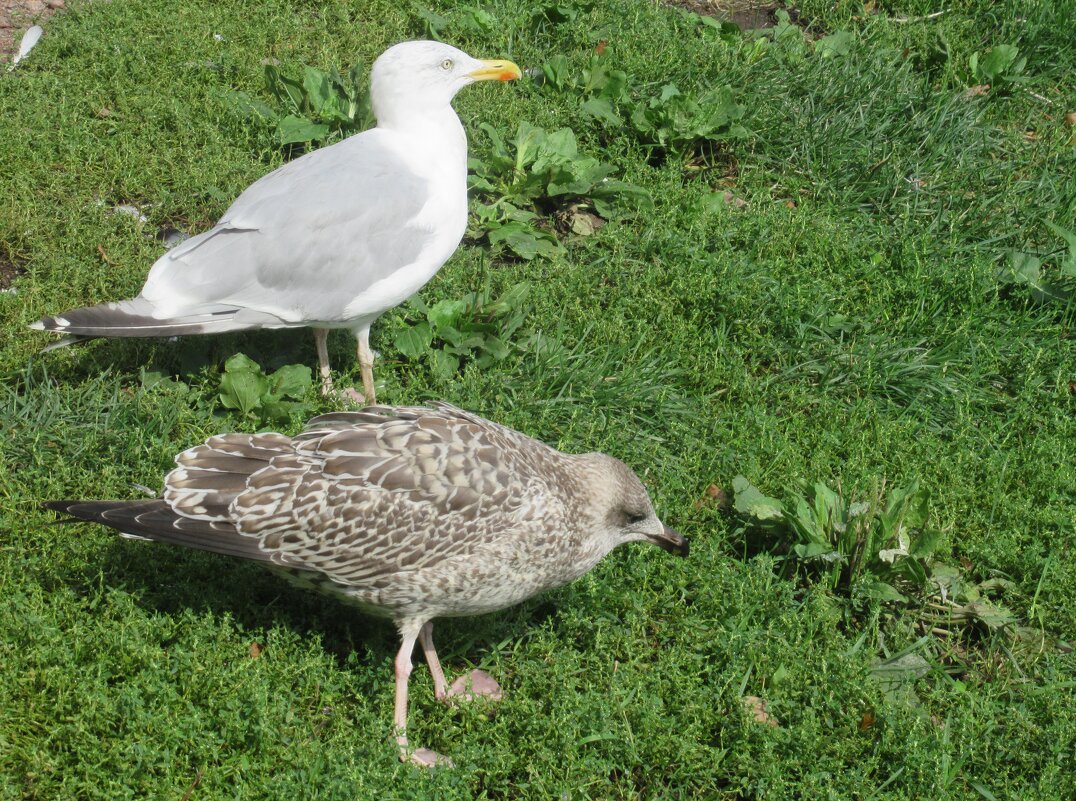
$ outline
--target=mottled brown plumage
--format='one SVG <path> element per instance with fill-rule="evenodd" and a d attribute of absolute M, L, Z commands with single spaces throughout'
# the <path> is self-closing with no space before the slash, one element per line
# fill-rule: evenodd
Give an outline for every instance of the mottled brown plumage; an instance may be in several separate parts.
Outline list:
<path fill-rule="evenodd" d="M 263 562 L 302 584 L 337 595 L 396 622 L 404 642 L 397 657 L 397 734 L 403 756 L 425 765 L 442 759 L 426 749 L 410 750 L 405 736 L 407 680 L 414 643 L 420 640 L 432 672 L 438 699 L 450 695 L 432 644 L 432 618 L 471 615 L 498 610 L 581 576 L 620 543 L 646 540 L 686 556 L 687 540 L 658 521 L 640 479 L 620 461 L 602 454 L 566 455 L 518 432 L 445 404 L 430 408 L 375 407 L 317 417 L 294 439 L 277 433 L 220 435 L 180 454 L 165 481 L 163 499 L 148 501 L 51 502 L 49 507 L 135 535 Z M 478 673 L 476 685 L 488 678 Z"/>

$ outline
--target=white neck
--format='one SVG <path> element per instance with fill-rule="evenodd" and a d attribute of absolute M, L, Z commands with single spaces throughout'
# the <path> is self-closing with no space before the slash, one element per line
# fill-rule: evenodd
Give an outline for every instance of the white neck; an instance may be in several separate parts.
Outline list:
<path fill-rule="evenodd" d="M 466 174 L 467 146 L 466 134 L 458 117 L 450 105 L 423 111 L 390 107 L 380 111 L 377 128 L 393 134 L 397 137 L 408 140 L 406 146 L 411 149 L 410 155 L 423 160 L 428 159 L 444 168 L 452 168 L 453 172 Z"/>

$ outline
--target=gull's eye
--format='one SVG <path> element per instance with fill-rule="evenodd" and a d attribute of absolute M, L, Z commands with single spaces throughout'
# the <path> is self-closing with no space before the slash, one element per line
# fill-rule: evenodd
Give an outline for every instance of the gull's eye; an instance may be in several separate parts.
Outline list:
<path fill-rule="evenodd" d="M 637 513 L 628 513 L 626 516 L 628 525 L 636 525 L 644 521 L 648 516 L 644 513 Z"/>
<path fill-rule="evenodd" d="M 442 61 L 440 67 L 446 71 L 450 70 L 453 66 L 453 61 L 450 59 L 446 59 Z"/>

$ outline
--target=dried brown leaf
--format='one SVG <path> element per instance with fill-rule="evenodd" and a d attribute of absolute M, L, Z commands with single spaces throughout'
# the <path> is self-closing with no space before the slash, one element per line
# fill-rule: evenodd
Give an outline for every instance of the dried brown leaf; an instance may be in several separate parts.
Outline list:
<path fill-rule="evenodd" d="M 726 203 L 734 208 L 742 208 L 747 206 L 747 202 L 743 199 L 735 195 L 730 190 L 725 190 L 723 194 L 723 198 Z"/>
<path fill-rule="evenodd" d="M 697 499 L 694 505 L 696 509 L 714 505 L 721 509 L 727 509 L 730 504 L 728 493 L 716 484 L 710 484 L 704 492 L 703 497 Z"/>
<path fill-rule="evenodd" d="M 767 725 L 773 727 L 778 727 L 779 723 L 767 710 L 766 702 L 762 698 L 755 696 L 743 696 L 742 701 L 748 712 L 752 715 L 755 722 Z"/>
<path fill-rule="evenodd" d="M 587 236 L 591 235 L 604 226 L 606 221 L 599 216 L 589 212 L 577 210 L 571 214 L 571 229 L 573 233 L 582 236 Z"/>

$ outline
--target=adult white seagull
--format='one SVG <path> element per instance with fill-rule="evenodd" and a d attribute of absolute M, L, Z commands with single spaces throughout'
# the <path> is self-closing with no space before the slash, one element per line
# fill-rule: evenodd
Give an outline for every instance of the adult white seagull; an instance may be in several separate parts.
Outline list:
<path fill-rule="evenodd" d="M 139 337 L 202 334 L 262 328 L 314 327 L 323 393 L 333 389 L 326 343 L 329 328 L 346 328 L 355 334 L 366 403 L 375 402 L 369 331 L 374 320 L 425 285 L 457 248 L 467 225 L 467 145 L 465 132 L 450 103 L 460 89 L 478 80 L 514 80 L 522 75 L 517 65 L 508 60 L 478 60 L 447 44 L 413 40 L 390 47 L 375 61 L 371 73 L 371 104 L 378 126 L 283 165 L 246 188 L 213 228 L 180 244 L 156 261 L 140 294 L 132 299 L 71 310 L 33 322 L 31 328 L 66 333 L 72 342 L 85 337 Z"/>

